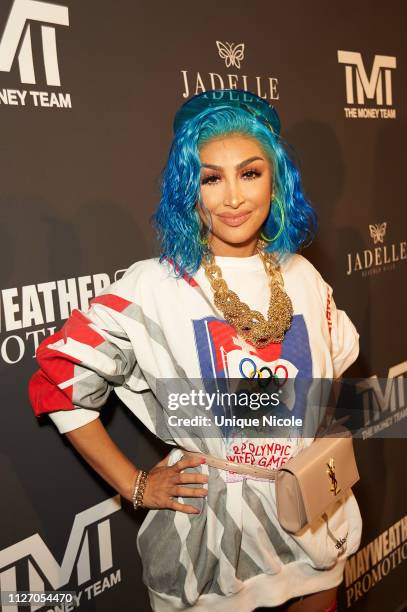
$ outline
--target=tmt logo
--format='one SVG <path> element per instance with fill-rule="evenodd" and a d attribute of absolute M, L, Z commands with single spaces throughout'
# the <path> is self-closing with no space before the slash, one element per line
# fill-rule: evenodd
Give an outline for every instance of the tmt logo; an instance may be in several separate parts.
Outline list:
<path fill-rule="evenodd" d="M 367 100 L 373 100 L 377 106 L 383 107 L 383 105 L 390 107 L 393 105 L 392 80 L 392 72 L 396 67 L 396 57 L 381 55 L 375 55 L 372 68 L 369 77 L 366 70 L 361 53 L 341 50 L 337 50 L 338 62 L 345 65 L 346 100 L 348 105 L 359 105 L 359 107 L 353 108 L 345 108 L 345 117 L 350 118 L 395 118 L 396 114 L 395 109 L 383 108 L 360 108 Z"/>
<path fill-rule="evenodd" d="M 367 438 L 399 422 L 407 416 L 406 397 L 406 387 L 407 361 L 406 361 L 389 368 L 387 379 L 379 381 L 376 375 L 370 377 L 356 384 L 357 393 L 362 394 L 364 423 L 364 430 L 362 433 L 362 438 Z"/>
<path fill-rule="evenodd" d="M 18 50 L 18 60 L 21 83 L 36 84 L 33 58 L 31 36 L 31 21 L 41 22 L 41 32 L 46 81 L 49 86 L 61 86 L 57 54 L 55 28 L 51 24 L 69 26 L 68 8 L 63 6 L 36 0 L 15 0 L 9 15 L 0 44 L 0 71 L 10 72 Z"/>
<path fill-rule="evenodd" d="M 75 566 L 78 586 L 91 580 L 90 550 L 88 533 L 93 527 L 97 529 L 98 541 L 98 575 L 112 568 L 113 562 L 110 522 L 111 515 L 121 509 L 120 496 L 116 495 L 76 515 L 65 551 L 61 566 L 59 565 L 46 544 L 39 535 L 35 534 L 0 551 L 0 587 L 2 592 L 24 590 L 17 582 L 17 563 L 26 559 L 29 588 L 25 590 L 41 592 L 45 591 L 45 581 L 50 585 L 52 590 L 60 589 L 69 583 Z M 17 612 L 18 606 L 7 606 L 8 612 Z"/>

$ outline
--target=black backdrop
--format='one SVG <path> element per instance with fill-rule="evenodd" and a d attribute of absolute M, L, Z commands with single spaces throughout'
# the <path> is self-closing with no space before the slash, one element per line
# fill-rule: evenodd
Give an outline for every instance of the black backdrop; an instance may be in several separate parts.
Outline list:
<path fill-rule="evenodd" d="M 282 118 L 283 136 L 294 147 L 307 194 L 319 214 L 319 237 L 304 253 L 334 288 L 335 302 L 348 313 L 360 333 L 361 355 L 349 374 L 363 379 L 366 407 L 363 436 L 355 442 L 361 480 L 355 489 L 365 523 L 360 551 L 349 560 L 340 593 L 341 609 L 396 611 L 406 605 L 407 520 L 404 475 L 405 440 L 393 433 L 386 419 L 404 416 L 406 400 L 399 388 L 407 369 L 405 347 L 406 279 L 405 142 L 406 135 L 405 2 L 295 2 L 217 2 L 97 1 L 52 3 L 3 0 L 0 5 L 0 205 L 0 260 L 1 476 L 0 585 L 3 590 L 73 590 L 81 594 L 80 610 L 150 610 L 135 542 L 142 513 L 137 515 L 90 469 L 47 418 L 38 423 L 27 401 L 27 380 L 36 367 L 33 357 L 37 342 L 61 326 L 72 306 L 86 307 L 87 300 L 135 261 L 157 254 L 149 219 L 157 203 L 159 178 L 170 147 L 173 114 L 186 97 L 210 87 L 245 87 L 274 102 Z M 136 464 L 148 469 L 166 452 L 113 394 L 103 411 L 103 419 L 115 441 Z M 383 427 L 380 436 L 371 437 L 373 425 Z"/>

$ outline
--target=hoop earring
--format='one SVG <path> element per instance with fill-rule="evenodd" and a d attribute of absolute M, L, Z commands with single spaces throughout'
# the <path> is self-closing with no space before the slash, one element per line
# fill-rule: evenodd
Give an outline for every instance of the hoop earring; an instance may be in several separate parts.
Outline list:
<path fill-rule="evenodd" d="M 208 235 L 204 236 L 206 237 L 199 237 L 199 244 L 203 246 L 207 246 L 208 244 Z"/>
<path fill-rule="evenodd" d="M 207 227 L 205 233 L 202 232 L 203 229 L 205 229 L 205 227 L 202 223 L 201 226 L 201 231 L 198 240 L 199 244 L 204 247 L 208 247 L 208 242 L 209 230 Z"/>
<path fill-rule="evenodd" d="M 265 235 L 263 231 L 260 234 L 260 236 L 264 241 L 269 242 L 275 241 L 280 235 L 282 232 L 284 228 L 285 220 L 284 210 L 280 200 L 276 197 L 275 196 L 272 200 L 272 205 L 274 201 L 275 202 L 276 202 L 280 209 L 281 215 L 281 224 L 279 229 L 277 233 L 273 238 L 269 238 Z"/>

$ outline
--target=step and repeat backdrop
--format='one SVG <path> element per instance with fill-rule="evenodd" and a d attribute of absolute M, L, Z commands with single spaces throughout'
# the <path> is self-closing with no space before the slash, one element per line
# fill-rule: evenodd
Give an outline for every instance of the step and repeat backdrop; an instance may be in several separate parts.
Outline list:
<path fill-rule="evenodd" d="M 365 522 L 360 550 L 348 559 L 340 592 L 340 610 L 397 612 L 407 608 L 407 502 L 405 490 L 406 443 L 398 427 L 407 415 L 404 379 L 407 371 L 406 314 L 407 216 L 405 202 L 406 83 L 405 2 L 322 2 L 231 1 L 194 3 L 185 0 L 169 3 L 155 0 L 87 1 L 2 0 L 0 7 L 0 317 L 1 435 L 0 584 L 2 590 L 74 590 L 74 603 L 61 606 L 51 603 L 44 610 L 150 611 L 135 539 L 144 514 L 135 512 L 84 461 L 47 417 L 36 419 L 28 402 L 27 383 L 37 366 L 33 355 L 40 341 L 61 327 L 73 308 L 87 309 L 89 300 L 121 275 L 132 262 L 157 255 L 150 218 L 158 202 L 160 174 L 166 161 L 172 136 L 172 119 L 179 105 L 194 94 L 212 88 L 245 88 L 274 103 L 281 117 L 285 137 L 302 172 L 305 191 L 320 216 L 316 241 L 303 252 L 333 287 L 336 305 L 347 312 L 360 333 L 361 354 L 347 374 L 358 379 L 357 394 L 363 402 L 362 433 L 354 443 L 361 479 L 354 489 Z M 156 440 L 112 393 L 101 417 L 115 441 L 136 465 L 149 469 L 170 450 Z M 18 611 L 17 604 L 3 609 Z"/>

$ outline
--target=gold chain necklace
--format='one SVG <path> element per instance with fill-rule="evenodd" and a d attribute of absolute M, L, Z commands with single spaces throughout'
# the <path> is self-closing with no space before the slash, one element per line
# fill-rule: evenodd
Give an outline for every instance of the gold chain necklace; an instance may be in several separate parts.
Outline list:
<path fill-rule="evenodd" d="M 290 327 L 293 314 L 293 309 L 291 300 L 284 289 L 284 282 L 280 270 L 272 254 L 264 250 L 265 242 L 260 239 L 257 243 L 257 251 L 262 261 L 269 280 L 269 284 L 271 292 L 267 320 L 258 310 L 251 310 L 249 306 L 241 301 L 235 292 L 229 289 L 226 282 L 223 278 L 220 267 L 216 265 L 214 256 L 211 251 L 207 251 L 202 258 L 202 264 L 214 294 L 214 304 L 223 314 L 227 322 L 231 324 L 242 337 L 258 348 L 262 347 L 270 343 L 281 343 L 286 332 Z"/>

